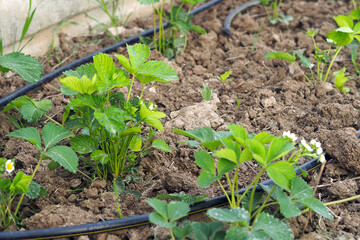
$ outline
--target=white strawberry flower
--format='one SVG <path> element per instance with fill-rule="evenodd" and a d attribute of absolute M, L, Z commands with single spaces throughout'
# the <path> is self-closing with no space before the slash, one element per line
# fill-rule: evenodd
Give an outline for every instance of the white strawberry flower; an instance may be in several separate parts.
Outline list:
<path fill-rule="evenodd" d="M 152 102 L 149 106 L 149 110 L 153 111 L 154 107 L 154 104 Z"/>
<path fill-rule="evenodd" d="M 301 142 L 301 146 L 307 151 L 312 153 L 313 151 L 313 150 L 306 142 L 306 140 L 302 139 Z"/>
<path fill-rule="evenodd" d="M 6 160 L 5 167 L 7 172 L 10 173 L 13 171 L 14 171 L 15 167 L 14 166 L 14 162 L 12 160 L 8 160 L 7 162 Z"/>
<path fill-rule="evenodd" d="M 322 164 L 323 163 L 326 161 L 324 154 L 323 154 L 319 156 L 319 160 Z"/>
<path fill-rule="evenodd" d="M 321 146 L 321 143 L 313 139 L 310 141 L 310 145 L 313 150 L 311 151 L 317 154 L 315 155 L 321 155 L 323 152 L 323 150 Z"/>
<path fill-rule="evenodd" d="M 296 143 L 294 142 L 298 139 L 297 138 L 295 134 L 290 132 L 291 131 L 284 131 L 283 133 L 283 137 L 286 138 L 289 142 Z"/>

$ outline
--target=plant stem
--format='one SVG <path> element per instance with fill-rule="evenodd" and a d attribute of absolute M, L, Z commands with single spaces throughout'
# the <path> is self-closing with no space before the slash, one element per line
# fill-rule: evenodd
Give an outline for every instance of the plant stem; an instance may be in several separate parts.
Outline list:
<path fill-rule="evenodd" d="M 139 98 L 142 99 L 142 98 L 146 84 L 143 84 L 142 86 L 142 90 Z"/>
<path fill-rule="evenodd" d="M 43 153 L 41 153 L 38 163 L 35 168 L 31 176 L 31 181 L 27 184 L 28 188 L 35 175 L 42 161 L 44 156 Z M 25 195 L 25 193 L 23 193 L 20 198 L 18 204 L 14 213 L 15 217 L 16 216 L 19 210 L 23 199 Z"/>
<path fill-rule="evenodd" d="M 157 33 L 156 35 L 156 10 L 154 4 L 152 4 L 153 14 L 153 21 L 154 29 L 153 38 L 153 42 L 155 49 L 157 48 L 157 44 L 156 37 Z"/>
<path fill-rule="evenodd" d="M 229 196 L 227 192 L 225 190 L 223 186 L 220 181 L 221 180 L 217 180 L 218 183 L 224 193 L 224 194 L 227 198 L 230 205 L 231 205 L 231 201 Z"/>
<path fill-rule="evenodd" d="M 175 240 L 175 237 L 173 233 L 171 228 L 169 228 L 169 230 L 171 237 L 172 240 Z"/>
<path fill-rule="evenodd" d="M 133 75 L 131 83 L 129 90 L 127 100 L 127 104 L 129 102 L 130 98 L 133 85 L 135 79 L 135 75 Z"/>
<path fill-rule="evenodd" d="M 44 116 L 51 121 L 61 127 L 62 127 L 62 124 L 59 123 L 55 120 L 49 116 L 45 114 Z"/>
<path fill-rule="evenodd" d="M 83 175 L 90 180 L 94 180 L 93 179 L 83 172 L 79 170 L 77 171 L 79 172 Z"/>
<path fill-rule="evenodd" d="M 276 188 L 276 185 L 274 184 L 271 190 L 264 201 L 260 207 L 256 212 L 255 219 L 254 217 L 254 222 L 255 222 L 258 216 L 266 206 L 267 201 L 269 200 L 272 194 Z"/>
<path fill-rule="evenodd" d="M 252 206 L 255 192 L 256 188 L 257 185 L 260 179 L 260 178 L 264 172 L 266 168 L 264 167 L 263 166 L 255 178 L 253 182 L 254 182 L 253 188 L 251 194 L 249 205 L 249 211 L 248 209 L 250 216 L 251 214 Z"/>
<path fill-rule="evenodd" d="M 225 174 L 229 187 L 230 187 L 231 195 L 231 207 L 235 207 L 236 206 L 235 201 L 235 195 L 234 190 L 235 192 L 235 181 L 232 185 L 232 183 L 229 177 L 228 173 Z"/>
<path fill-rule="evenodd" d="M 333 63 L 334 63 L 335 60 L 338 54 L 342 48 L 342 46 L 340 47 L 339 48 L 335 50 L 335 54 L 331 62 L 330 63 L 329 67 L 328 68 L 324 79 L 324 83 L 326 82 L 327 78 Z"/>
<path fill-rule="evenodd" d="M 240 205 L 239 196 L 240 198 L 239 193 L 238 178 L 238 174 L 240 166 L 240 164 L 239 164 L 236 169 L 235 172 L 234 181 L 234 185 L 236 185 L 235 189 L 236 193 L 236 199 L 237 201 L 236 206 L 239 207 Z"/>
<path fill-rule="evenodd" d="M 326 206 L 329 206 L 337 204 L 339 204 L 350 201 L 360 198 L 360 195 L 355 195 L 357 196 L 350 197 L 348 198 L 335 201 L 334 201 L 327 203 L 323 204 Z"/>
<path fill-rule="evenodd" d="M 339 204 L 354 200 L 360 198 L 360 195 L 355 195 L 357 196 L 354 196 L 344 199 L 334 201 L 326 203 L 324 203 L 325 206 L 329 206 L 337 204 Z M 302 214 L 307 212 L 311 209 L 308 208 L 306 209 L 301 212 Z"/>

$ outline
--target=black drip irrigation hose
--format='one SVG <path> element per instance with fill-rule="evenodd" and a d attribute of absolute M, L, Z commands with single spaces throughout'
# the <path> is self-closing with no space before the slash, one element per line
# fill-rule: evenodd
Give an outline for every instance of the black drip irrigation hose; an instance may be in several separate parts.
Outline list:
<path fill-rule="evenodd" d="M 55 78 L 59 76 L 65 71 L 70 69 L 74 69 L 79 66 L 86 63 L 91 62 L 94 56 L 99 53 L 107 53 L 114 52 L 120 47 L 126 46 L 126 44 L 131 44 L 135 42 L 139 41 L 139 35 L 144 37 L 153 34 L 154 28 L 147 30 L 140 34 L 129 38 L 123 41 L 119 42 L 95 52 L 88 55 L 71 63 L 61 67 L 48 74 L 44 75 L 40 81 L 34 84 L 29 84 L 10 94 L 0 99 L 0 107 L 4 107 L 11 101 L 18 97 L 25 95 L 28 92 L 40 86 L 45 83 L 47 83 L 51 81 Z M 222 1 L 223 0 L 213 0 L 193 10 L 188 13 L 194 15 L 206 10 Z M 164 29 L 170 25 L 167 22 L 163 24 Z M 156 29 L 157 32 L 159 30 L 159 26 Z"/>
<path fill-rule="evenodd" d="M 58 238 L 71 237 L 82 235 L 94 234 L 118 230 L 135 227 L 142 225 L 149 224 L 149 214 L 145 214 L 132 217 L 87 224 L 74 226 L 54 228 L 34 230 L 6 232 L 0 233 L 0 239 L 14 240 L 23 239 L 34 240 Z M 228 204 L 228 200 L 225 195 L 220 196 L 194 204 L 191 208 L 189 215 L 205 211 L 212 208 L 224 206 Z M 316 168 L 322 164 L 316 158 L 300 166 L 300 168 L 305 171 L 309 171 Z M 271 186 L 275 183 L 271 179 L 260 183 L 263 185 Z M 245 192 L 246 188 L 239 190 L 239 194 L 243 194 Z M 296 168 L 296 174 L 300 176 L 301 170 Z M 257 186 L 255 191 L 262 191 L 261 187 Z"/>
<path fill-rule="evenodd" d="M 231 24 L 233 20 L 237 15 L 246 10 L 259 4 L 260 4 L 260 1 L 258 0 L 253 0 L 238 7 L 231 12 L 230 13 L 226 18 L 224 22 L 223 31 L 226 34 L 231 37 L 232 37 L 231 31 L 230 30 Z"/>
<path fill-rule="evenodd" d="M 14 240 L 21 239 L 47 239 L 78 236 L 80 235 L 93 234 L 112 231 L 134 227 L 147 224 L 149 223 L 149 214 L 145 214 L 132 217 L 87 224 L 74 226 L 54 228 L 34 230 L 22 231 L 4 232 L 0 233 L 0 239 Z M 151 35 L 154 31 L 154 29 L 150 29 L 140 34 L 93 53 L 89 55 L 57 69 L 51 73 L 47 74 L 36 84 L 29 84 L 5 97 L 0 100 L 0 107 L 4 106 L 9 102 L 20 96 L 24 95 L 28 92 L 50 81 L 59 76 L 66 70 L 73 69 L 92 60 L 92 57 L 101 52 L 106 53 L 114 52 L 119 47 L 139 41 L 139 36 L 146 36 Z M 189 214 L 192 214 L 205 211 L 211 208 L 220 207 L 228 204 L 228 201 L 225 195 L 224 195 L 197 203 L 192 206 Z M 224 32 L 231 36 L 230 25 L 233 18 L 239 13 L 249 8 L 259 4 L 259 0 L 255 0 L 241 6 L 233 11 L 225 20 L 224 28 Z M 215 0 L 202 5 L 202 6 L 191 11 L 190 14 L 197 14 L 213 6 L 222 1 L 223 0 Z M 305 171 L 309 171 L 321 165 L 317 159 L 314 159 L 300 166 L 301 169 Z M 275 183 L 271 180 L 263 181 L 261 185 L 272 185 Z M 245 193 L 246 188 L 239 190 L 239 194 Z M 300 169 L 296 169 L 296 174 L 300 176 L 301 172 Z M 262 191 L 261 187 L 257 186 L 255 191 Z M 164 28 L 168 28 L 168 23 L 164 23 Z M 155 29 L 158 30 L 159 26 Z"/>

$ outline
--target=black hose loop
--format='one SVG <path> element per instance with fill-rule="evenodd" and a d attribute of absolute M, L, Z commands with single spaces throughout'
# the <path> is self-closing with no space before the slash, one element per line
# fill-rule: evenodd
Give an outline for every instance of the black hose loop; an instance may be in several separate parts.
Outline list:
<path fill-rule="evenodd" d="M 68 237 L 112 231 L 139 226 L 149 223 L 149 213 L 137 216 L 100 222 L 81 225 L 64 227 L 23 231 L 4 232 L 0 233 L 0 240 L 5 239 L 9 240 L 26 239 L 51 239 L 55 237 Z M 5 97 L 0 100 L 0 107 L 4 106 L 9 102 L 20 96 L 24 95 L 28 92 L 50 81 L 59 76 L 66 70 L 73 69 L 92 60 L 92 57 L 101 52 L 106 53 L 114 52 L 119 47 L 139 41 L 139 36 L 146 36 L 151 35 L 154 31 L 154 29 L 150 29 L 142 33 L 91 54 L 59 68 L 43 77 L 37 84 L 29 84 Z M 194 204 L 191 208 L 190 214 L 205 211 L 208 209 L 221 206 L 228 204 L 228 201 L 225 195 L 217 197 Z M 240 12 L 250 7 L 257 5 L 258 0 L 254 0 L 237 8 L 237 13 L 233 13 L 232 17 L 228 21 L 229 15 L 225 23 L 224 29 L 228 26 L 228 33 L 231 37 L 230 29 L 230 25 L 233 18 Z M 213 0 L 191 11 L 190 14 L 197 14 L 205 10 L 222 1 L 223 0 Z M 309 171 L 319 166 L 320 164 L 317 159 L 314 159 L 300 166 L 304 171 Z M 272 185 L 275 183 L 271 180 L 263 181 L 261 185 Z M 241 189 L 238 194 L 242 194 L 247 189 Z M 301 170 L 297 169 L 296 170 L 297 175 L 301 174 Z M 261 189 L 258 185 L 255 190 L 261 191 Z M 164 28 L 168 27 L 168 23 L 164 23 Z M 158 30 L 159 26 L 155 29 Z"/>
<path fill-rule="evenodd" d="M 129 38 L 123 41 L 114 44 L 110 46 L 88 55 L 69 64 L 63 66 L 55 70 L 54 71 L 43 76 L 41 80 L 34 84 L 29 84 L 6 96 L 0 99 L 0 108 L 5 106 L 11 101 L 19 97 L 24 95 L 28 92 L 40 86 L 45 83 L 47 83 L 51 81 L 55 78 L 59 76 L 65 71 L 70 69 L 74 69 L 79 66 L 86 63 L 91 62 L 94 56 L 99 53 L 107 53 L 114 52 L 120 47 L 126 46 L 126 44 L 131 44 L 139 41 L 139 36 L 148 36 L 154 33 L 154 28 L 147 30 L 142 33 Z M 193 10 L 188 13 L 194 15 L 206 10 L 222 1 L 223 0 L 213 0 Z M 170 25 L 166 21 L 163 25 L 164 28 L 166 28 Z M 159 29 L 159 25 L 155 30 L 158 31 Z"/>
<path fill-rule="evenodd" d="M 4 232 L 0 233 L 0 239 L 8 240 L 29 239 L 48 239 L 64 237 L 70 237 L 89 234 L 93 234 L 129 228 L 147 224 L 149 223 L 149 214 L 145 214 L 132 217 L 87 224 L 74 226 L 54 228 L 34 230 L 22 231 Z M 205 211 L 211 208 L 223 206 L 228 204 L 228 201 L 225 195 L 220 196 L 197 203 L 192 206 L 189 214 L 192 214 Z M 321 165 L 318 159 L 313 159 L 299 167 L 305 171 L 309 171 Z M 261 184 L 270 186 L 275 183 L 270 179 L 261 183 Z M 239 190 L 239 195 L 245 192 L 246 188 Z M 296 169 L 296 174 L 300 175 L 301 173 L 300 169 Z M 255 190 L 262 191 L 262 190 L 258 185 Z"/>
<path fill-rule="evenodd" d="M 259 4 L 260 4 L 260 1 L 258 0 L 254 0 L 249 2 L 248 2 L 238 7 L 232 11 L 228 15 L 225 20 L 224 23 L 223 29 L 222 29 L 224 33 L 230 37 L 232 37 L 231 31 L 230 30 L 231 24 L 233 20 L 235 17 L 236 16 L 246 10 Z"/>

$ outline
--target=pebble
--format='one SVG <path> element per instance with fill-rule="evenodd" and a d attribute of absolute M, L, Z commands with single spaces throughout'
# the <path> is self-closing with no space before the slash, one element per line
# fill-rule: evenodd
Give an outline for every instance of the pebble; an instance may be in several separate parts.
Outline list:
<path fill-rule="evenodd" d="M 261 103 L 264 108 L 267 108 L 275 106 L 277 102 L 275 98 L 276 97 L 272 97 L 268 98 L 261 100 Z"/>

